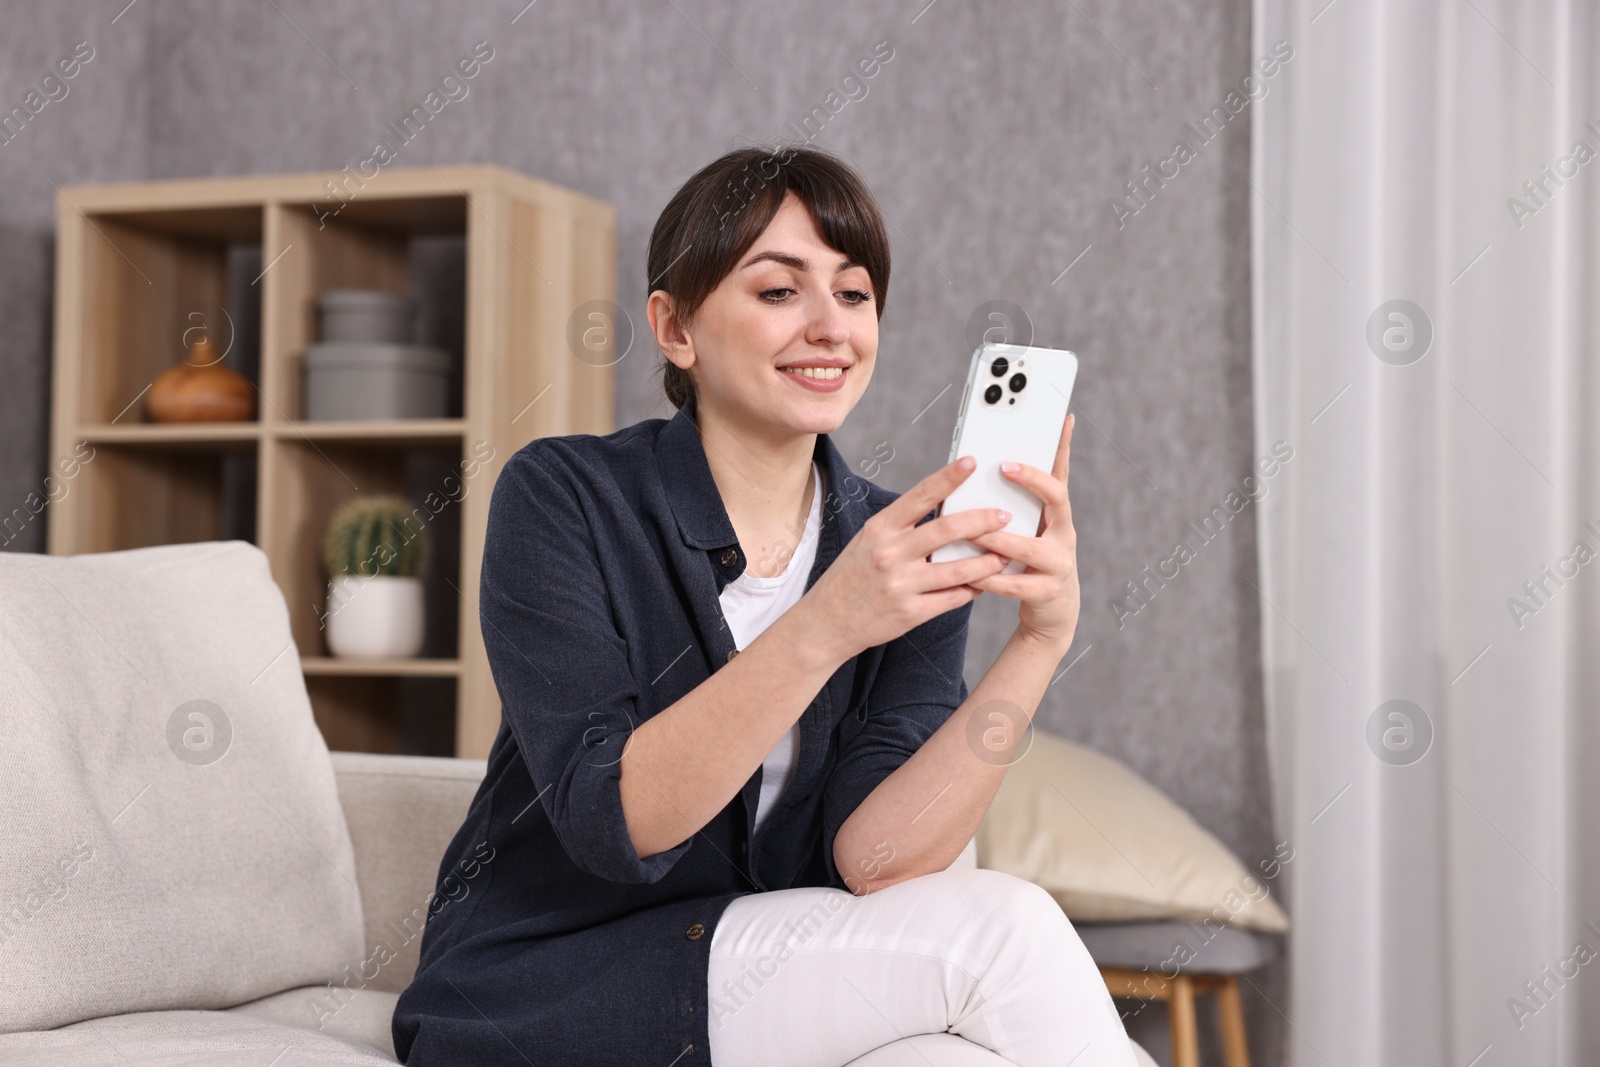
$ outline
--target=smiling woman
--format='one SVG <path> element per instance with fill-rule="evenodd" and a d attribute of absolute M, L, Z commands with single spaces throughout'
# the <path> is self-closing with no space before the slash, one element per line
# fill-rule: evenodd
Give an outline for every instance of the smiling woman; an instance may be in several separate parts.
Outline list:
<path fill-rule="evenodd" d="M 871 315 L 871 347 L 863 380 L 876 348 L 876 324 L 883 312 L 889 280 L 890 254 L 887 234 L 873 198 L 858 176 L 842 162 L 816 150 L 750 148 L 728 153 L 693 176 L 666 205 L 654 228 L 647 257 L 652 317 L 670 311 L 680 331 L 691 329 L 697 310 L 727 278 L 737 275 L 741 285 L 774 304 L 790 297 L 815 297 L 794 283 L 811 272 L 813 263 L 784 249 L 786 241 L 799 241 L 818 251 L 818 282 L 843 282 L 841 297 L 851 309 L 865 308 Z M 675 345 L 663 365 L 663 389 L 675 406 L 681 408 L 695 392 L 691 364 L 674 358 Z M 866 389 L 862 380 L 845 411 Z M 833 365 L 846 368 L 850 361 L 835 355 Z M 764 238 L 761 249 L 751 250 L 759 237 Z"/>
<path fill-rule="evenodd" d="M 890 265 L 884 222 L 862 180 L 842 162 L 808 148 L 728 153 L 690 178 L 663 211 L 648 249 L 648 317 L 675 412 L 612 433 L 535 439 L 507 460 L 492 494 L 478 604 L 503 716 L 478 795 L 441 864 L 441 877 L 482 841 L 497 850 L 481 891 L 428 921 L 417 974 L 393 1014 L 395 1049 L 406 1064 L 673 1063 L 680 1067 L 890 1067 L 910 1063 L 1059 1067 L 1066 1049 L 1078 1067 L 1133 1067 L 1133 1054 L 1102 979 L 1069 921 L 1043 888 L 1001 872 L 955 868 L 1007 769 L 969 739 L 1004 722 L 1024 728 L 1072 640 L 1079 605 L 1067 483 L 1069 423 L 1051 473 L 1023 464 L 1010 476 L 1046 502 L 1041 537 L 1009 535 L 995 509 L 930 514 L 975 469 L 969 457 L 947 464 L 898 497 L 854 473 L 830 437 L 865 393 L 873 372 Z M 969 691 L 963 672 L 970 605 L 984 590 L 1021 599 L 1018 629 L 978 685 Z M 959 538 L 991 551 L 935 564 L 927 556 Z M 1025 574 L 1000 574 L 1005 552 L 1029 565 Z"/>

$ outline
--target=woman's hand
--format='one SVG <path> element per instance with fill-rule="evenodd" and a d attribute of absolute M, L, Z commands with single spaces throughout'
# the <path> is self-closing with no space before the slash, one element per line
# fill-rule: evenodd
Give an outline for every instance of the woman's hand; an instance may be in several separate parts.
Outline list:
<path fill-rule="evenodd" d="M 1080 593 L 1076 562 L 1076 538 L 1068 492 L 1071 435 L 1076 416 L 1069 416 L 1065 422 L 1051 474 L 1026 464 L 1017 464 L 1014 472 L 1002 465 L 1002 474 L 1033 492 L 1045 503 L 1037 538 L 996 530 L 970 538 L 975 545 L 1020 560 L 1028 566 L 1022 574 L 994 574 L 971 583 L 981 589 L 1021 600 L 1019 631 L 1025 638 L 1058 647 L 1063 655 L 1071 643 L 1079 617 Z"/>
<path fill-rule="evenodd" d="M 968 477 L 975 465 L 970 457 L 962 457 L 925 478 L 870 518 L 795 607 L 816 613 L 815 640 L 828 643 L 839 662 L 894 639 L 938 615 L 971 602 L 982 593 L 981 583 L 997 574 L 1007 561 L 992 552 L 964 559 L 931 564 L 926 558 L 938 547 L 963 539 L 976 541 L 981 534 L 997 531 L 1008 521 L 999 509 L 974 509 L 917 523 Z"/>

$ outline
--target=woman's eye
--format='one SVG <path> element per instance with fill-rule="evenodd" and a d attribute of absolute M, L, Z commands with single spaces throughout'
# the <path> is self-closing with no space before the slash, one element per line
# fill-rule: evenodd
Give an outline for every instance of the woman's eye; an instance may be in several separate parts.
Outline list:
<path fill-rule="evenodd" d="M 775 304 L 783 302 L 792 294 L 797 291 L 791 287 L 778 287 L 761 291 L 759 295 L 764 301 Z M 860 290 L 847 290 L 837 294 L 844 300 L 848 306 L 856 307 L 871 301 L 871 293 Z"/>

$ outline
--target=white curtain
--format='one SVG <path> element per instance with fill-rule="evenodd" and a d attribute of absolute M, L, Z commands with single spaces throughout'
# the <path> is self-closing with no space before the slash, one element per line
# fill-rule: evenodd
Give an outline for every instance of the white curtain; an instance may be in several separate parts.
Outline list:
<path fill-rule="evenodd" d="M 1268 723 L 1280 837 L 1295 848 L 1280 886 L 1293 920 L 1287 1060 L 1298 1067 L 1574 1067 L 1600 1064 L 1600 679 L 1600 485 L 1597 322 L 1600 318 L 1600 95 L 1596 95 L 1600 8 L 1593 0 L 1254 0 L 1254 58 L 1284 40 L 1295 51 L 1253 110 L 1252 202 L 1255 400 L 1258 454 L 1284 440 L 1294 451 L 1284 479 L 1258 507 Z"/>

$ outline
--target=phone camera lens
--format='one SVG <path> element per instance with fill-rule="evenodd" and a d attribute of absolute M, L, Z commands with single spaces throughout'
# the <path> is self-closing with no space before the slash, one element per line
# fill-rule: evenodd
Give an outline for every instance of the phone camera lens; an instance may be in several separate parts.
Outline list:
<path fill-rule="evenodd" d="M 1003 395 L 1003 391 L 998 384 L 992 384 L 986 390 L 984 396 L 987 403 L 992 404 L 997 403 Z"/>
<path fill-rule="evenodd" d="M 995 377 L 1003 377 L 1007 372 L 1010 366 L 1008 360 L 1004 357 L 998 357 L 991 363 L 991 368 L 992 372 Z"/>
<path fill-rule="evenodd" d="M 1020 392 L 1026 385 L 1026 376 L 1020 372 L 1011 377 L 1009 383 L 1010 387 L 1013 392 Z"/>

